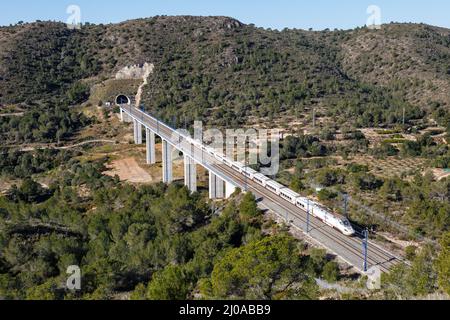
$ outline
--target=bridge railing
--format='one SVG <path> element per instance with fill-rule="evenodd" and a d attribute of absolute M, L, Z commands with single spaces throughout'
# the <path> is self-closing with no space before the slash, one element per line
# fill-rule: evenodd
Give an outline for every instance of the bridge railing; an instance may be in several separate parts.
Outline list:
<path fill-rule="evenodd" d="M 219 163 L 216 158 L 203 150 L 203 149 L 192 144 L 189 140 L 194 140 L 189 136 L 185 135 L 149 114 L 137 108 L 130 105 L 120 105 L 120 108 L 124 111 L 129 114 L 129 116 L 139 121 L 146 127 L 149 125 L 144 122 L 144 117 L 153 121 L 156 126 L 155 133 L 160 136 L 186 155 L 207 169 L 213 172 L 217 175 L 221 177 L 222 180 L 229 182 L 238 187 L 243 188 L 243 186 L 227 176 L 211 166 L 211 164 L 215 164 Z M 172 137 L 170 137 L 165 134 L 158 128 L 163 127 L 172 132 Z M 189 147 L 189 148 L 182 145 L 185 140 Z M 138 113 L 140 117 L 133 113 L 133 111 Z M 173 134 L 177 135 L 174 138 Z M 199 149 L 199 152 L 194 151 Z"/>

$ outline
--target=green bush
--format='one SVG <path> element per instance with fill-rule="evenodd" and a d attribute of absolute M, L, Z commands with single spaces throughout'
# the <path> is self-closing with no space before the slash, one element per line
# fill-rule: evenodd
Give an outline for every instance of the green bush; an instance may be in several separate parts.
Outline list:
<path fill-rule="evenodd" d="M 331 283 L 333 283 L 337 281 L 338 279 L 339 271 L 339 267 L 337 263 L 333 261 L 329 261 L 331 262 L 327 262 L 323 268 L 322 275 L 325 280 Z"/>
<path fill-rule="evenodd" d="M 338 194 L 334 192 L 329 190 L 330 189 L 323 189 L 318 192 L 318 197 L 319 201 L 327 201 L 333 199 L 335 199 L 338 195 Z"/>

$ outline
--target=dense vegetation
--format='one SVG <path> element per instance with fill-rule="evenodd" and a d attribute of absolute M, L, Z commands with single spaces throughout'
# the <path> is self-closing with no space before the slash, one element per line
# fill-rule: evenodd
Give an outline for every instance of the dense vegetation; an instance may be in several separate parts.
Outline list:
<path fill-rule="evenodd" d="M 250 194 L 230 202 L 219 216 L 213 215 L 203 197 L 198 194 L 190 195 L 186 187 L 157 185 L 138 188 L 120 184 L 117 180 L 101 175 L 101 162 L 83 164 L 72 160 L 55 184 L 46 189 L 30 179 L 25 179 L 20 187 L 13 186 L 6 197 L 0 198 L 0 298 L 59 299 L 65 298 L 110 299 L 119 293 L 133 291 L 132 299 L 186 299 L 199 294 L 203 297 L 235 297 L 264 299 L 283 298 L 316 299 L 319 290 L 313 279 L 321 274 L 327 262 L 324 252 L 316 250 L 307 256 L 304 246 L 283 233 L 263 234 L 261 212 L 257 209 L 254 197 Z M 69 265 L 79 265 L 82 271 L 82 290 L 76 293 L 65 289 L 66 270 Z M 335 266 L 334 272 L 324 275 L 333 280 L 338 272 Z M 80 187 L 89 191 L 79 195 Z M 243 267 L 249 274 L 240 273 Z M 236 271 L 229 268 L 230 263 Z"/>
<path fill-rule="evenodd" d="M 155 70 L 144 90 L 143 103 L 147 109 L 175 126 L 183 126 L 195 119 L 232 128 L 253 119 L 260 123 L 289 126 L 284 117 L 307 123 L 312 110 L 322 120 L 311 134 L 296 133 L 283 140 L 280 149 L 283 169 L 295 168 L 294 174 L 282 170 L 277 178 L 298 192 L 313 194 L 316 186 L 324 187 L 317 195 L 320 201 L 341 213 L 343 192 L 361 201 L 369 199 L 371 208 L 408 228 L 404 238 L 419 239 L 427 238 L 435 242 L 405 252 L 412 265 L 400 265 L 384 278 L 382 296 L 390 298 L 407 298 L 426 295 L 441 290 L 449 293 L 450 179 L 437 180 L 417 170 L 408 175 L 382 177 L 371 172 L 368 166 L 356 162 L 337 167 L 336 154 L 344 159 L 369 154 L 376 159 L 423 158 L 434 168 L 449 168 L 450 148 L 432 133 L 418 134 L 416 141 L 403 136 L 428 128 L 431 118 L 447 130 L 447 142 L 450 136 L 450 31 L 425 25 L 391 24 L 376 32 L 363 28 L 347 31 L 266 30 L 225 17 L 157 17 L 111 25 L 84 25 L 81 30 L 69 30 L 61 23 L 41 22 L 0 28 L 0 104 L 25 110 L 23 116 L 0 116 L 0 175 L 2 179 L 21 179 L 0 200 L 0 299 L 113 299 L 126 292 L 133 299 L 200 299 L 223 298 L 265 299 L 318 299 L 322 293 L 315 280 L 318 276 L 332 283 L 341 277 L 337 263 L 329 260 L 324 251 L 311 249 L 263 219 L 252 195 L 236 195 L 218 215 L 212 214 L 205 198 L 177 185 L 130 186 L 103 174 L 103 162 L 81 162 L 70 151 L 42 150 L 24 152 L 2 147 L 32 143 L 61 143 L 92 122 L 75 106 L 89 99 L 91 85 L 113 77 L 114 73 L 129 64 L 155 63 Z M 382 230 L 394 231 L 385 221 L 370 218 L 366 211 L 350 206 L 350 218 L 355 222 Z M 69 265 L 79 265 L 82 270 L 82 291 L 72 292 L 65 289 L 66 270 Z M 359 129 L 369 126 L 390 127 L 379 134 L 391 134 L 375 145 Z M 47 173 L 50 186 L 45 187 L 34 180 Z"/>
<path fill-rule="evenodd" d="M 290 159 L 298 157 L 310 157 L 325 156 L 328 152 L 327 147 L 320 143 L 319 139 L 317 137 L 304 135 L 299 137 L 295 136 L 289 136 L 282 141 L 280 155 L 280 160 Z"/>
<path fill-rule="evenodd" d="M 11 28 L 7 27 L 1 28 L 0 36 L 4 41 L 2 45 L 2 71 L 0 81 L 0 103 L 18 102 L 33 103 L 37 101 L 48 100 L 60 102 L 62 96 L 67 103 L 76 103 L 87 90 L 78 82 L 93 75 L 100 69 L 93 53 L 95 49 L 82 39 L 88 35 L 81 31 L 68 30 L 64 24 L 39 22 L 34 24 L 20 25 Z"/>
<path fill-rule="evenodd" d="M 38 150 L 35 152 L 22 152 L 12 149 L 8 149 L 0 149 L 0 175 L 7 177 L 24 178 L 29 177 L 35 174 L 42 173 L 58 167 L 64 164 L 70 160 L 74 153 L 67 151 L 60 151 L 53 149 Z"/>
<path fill-rule="evenodd" d="M 0 28 L 0 37 L 2 49 L 0 88 L 0 103 L 24 102 L 28 103 L 45 98 L 74 103 L 82 100 L 86 93 L 84 79 L 108 79 L 119 69 L 131 64 L 149 62 L 155 64 L 155 71 L 144 91 L 144 104 L 149 110 L 170 121 L 179 124 L 201 118 L 217 124 L 237 125 L 249 116 L 275 118 L 285 113 L 298 116 L 314 107 L 339 122 L 360 126 L 402 124 L 404 108 L 407 123 L 427 114 L 446 126 L 449 122 L 449 75 L 450 38 L 448 30 L 424 25 L 402 24 L 384 25 L 381 30 L 358 29 L 347 31 L 266 30 L 225 17 L 162 17 L 130 21 L 115 25 L 85 25 L 79 30 L 69 30 L 61 23 L 42 22 Z"/>
<path fill-rule="evenodd" d="M 342 213 L 343 205 L 343 194 L 348 193 L 358 200 L 362 194 L 372 200 L 374 210 L 401 223 L 409 229 L 408 233 L 403 235 L 414 238 L 422 236 L 433 238 L 438 238 L 444 233 L 450 231 L 450 178 L 436 181 L 430 173 L 424 176 L 417 172 L 409 182 L 397 177 L 383 178 L 370 173 L 367 166 L 354 163 L 349 165 L 345 168 L 328 168 L 336 164 L 328 162 L 324 158 L 310 161 L 297 161 L 295 172 L 288 177 L 287 181 L 293 189 L 304 194 L 312 191 L 309 187 L 321 186 L 325 189 L 318 193 L 319 200 Z M 351 216 L 355 222 L 372 225 L 382 229 L 389 228 L 382 219 L 368 219 L 366 207 L 352 207 Z M 402 216 L 394 216 L 394 208 L 399 208 Z M 279 178 L 285 177 L 287 173 L 281 172 Z"/>
<path fill-rule="evenodd" d="M 66 107 L 38 107 L 36 106 L 22 116 L 0 117 L 0 135 L 2 139 L 2 144 L 19 144 L 37 142 L 53 142 L 57 143 L 71 136 L 81 128 L 91 122 L 88 118 L 75 110 L 69 109 Z"/>
<path fill-rule="evenodd" d="M 383 289 L 384 297 L 388 299 L 406 299 L 419 296 L 424 296 L 434 293 L 439 287 L 448 294 L 450 294 L 450 256 L 449 252 L 450 244 L 450 233 L 445 233 L 441 239 L 440 244 L 440 251 L 436 255 L 436 246 L 429 244 L 425 246 L 419 252 L 413 247 L 409 247 L 409 257 L 411 265 L 401 264 L 393 268 L 391 272 L 383 276 Z"/>

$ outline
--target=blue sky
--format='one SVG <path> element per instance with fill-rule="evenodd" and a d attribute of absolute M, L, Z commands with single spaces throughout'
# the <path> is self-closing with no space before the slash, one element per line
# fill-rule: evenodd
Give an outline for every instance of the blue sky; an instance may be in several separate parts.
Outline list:
<path fill-rule="evenodd" d="M 381 23 L 388 23 L 392 21 L 401 22 L 422 22 L 434 25 L 450 28 L 450 0 L 428 0 L 424 1 L 406 0 L 302 0 L 279 0 L 275 1 L 255 0 L 224 0 L 220 1 L 208 0 L 77 0 L 1 0 L 0 5 L 0 25 L 6 25 L 13 24 L 19 21 L 51 20 L 66 21 L 69 15 L 65 12 L 68 6 L 74 4 L 80 6 L 82 22 L 103 23 L 118 22 L 130 19 L 160 15 L 222 15 L 234 17 L 245 23 L 253 23 L 260 27 L 282 29 L 283 27 L 321 30 L 327 28 L 347 29 L 365 25 L 368 17 L 366 10 L 369 5 L 378 5 L 381 10 Z"/>

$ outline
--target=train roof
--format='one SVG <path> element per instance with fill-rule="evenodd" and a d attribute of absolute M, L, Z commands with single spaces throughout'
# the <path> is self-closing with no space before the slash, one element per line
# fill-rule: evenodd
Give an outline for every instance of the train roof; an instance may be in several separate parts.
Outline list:
<path fill-rule="evenodd" d="M 300 196 L 299 194 L 290 189 L 286 187 L 285 187 L 281 189 L 281 193 L 282 191 L 283 193 L 288 195 L 294 198 L 299 198 Z"/>
<path fill-rule="evenodd" d="M 306 202 L 310 201 L 308 202 L 312 203 L 312 201 L 306 197 L 304 197 L 300 195 L 297 199 L 297 201 L 302 201 Z"/>
<path fill-rule="evenodd" d="M 315 201 L 312 201 L 313 205 L 317 206 L 319 209 L 324 210 L 331 215 L 337 219 L 341 220 L 343 219 L 347 219 L 347 218 L 335 212 L 329 208 Z"/>
<path fill-rule="evenodd" d="M 270 184 L 272 186 L 280 189 L 285 188 L 287 188 L 283 185 L 282 185 L 279 183 L 273 180 L 269 179 L 266 183 L 266 184 Z"/>
<path fill-rule="evenodd" d="M 257 173 L 254 175 L 255 177 L 261 179 L 259 180 L 266 181 L 271 180 L 270 178 L 258 172 L 259 173 Z"/>
<path fill-rule="evenodd" d="M 249 167 L 244 167 L 243 170 L 248 173 L 255 174 L 258 172 L 253 169 Z"/>
<path fill-rule="evenodd" d="M 244 168 L 245 166 L 245 165 L 239 162 L 233 161 L 232 164 L 240 168 Z"/>

